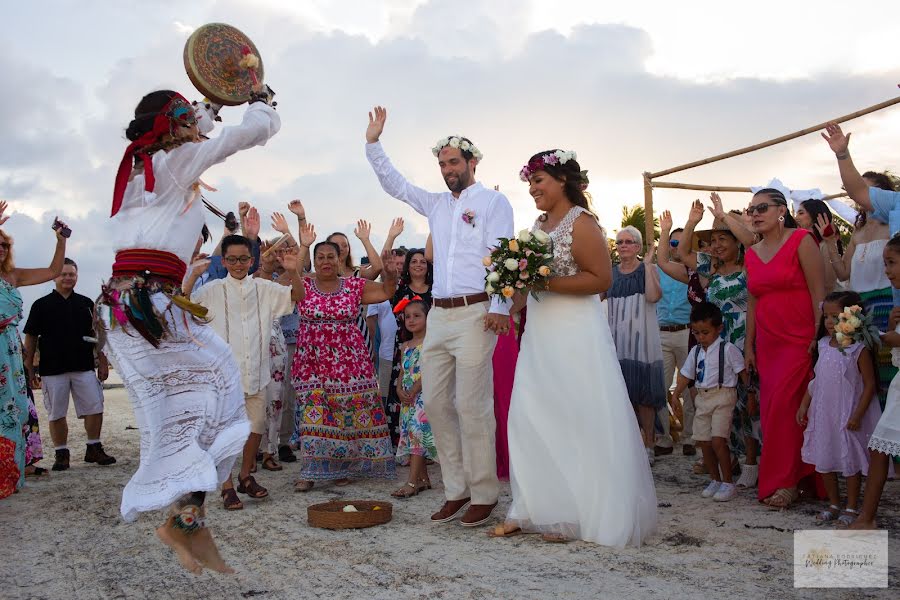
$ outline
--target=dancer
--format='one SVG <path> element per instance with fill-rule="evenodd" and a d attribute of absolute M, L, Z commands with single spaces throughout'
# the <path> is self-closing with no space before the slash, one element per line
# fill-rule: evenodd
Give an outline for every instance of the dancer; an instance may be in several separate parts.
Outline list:
<path fill-rule="evenodd" d="M 104 287 L 97 311 L 110 360 L 126 386 L 141 434 L 140 466 L 123 491 L 121 512 L 126 521 L 134 521 L 140 512 L 173 508 L 156 533 L 173 550 L 184 568 L 196 574 L 205 566 L 220 572 L 232 572 L 219 555 L 205 521 L 204 496 L 226 481 L 249 433 L 239 368 L 227 344 L 200 318 L 205 311 L 183 298 L 181 288 L 188 263 L 199 245 L 203 219 L 203 206 L 190 191 L 205 170 L 243 149 L 263 144 L 280 129 L 280 118 L 268 104 L 269 97 L 254 93 L 240 125 L 224 128 L 218 136 L 198 143 L 198 126 L 204 126 L 207 118 L 198 123 L 192 106 L 177 92 L 163 90 L 150 93 L 137 104 L 134 117 L 125 134 L 131 142 L 118 169 L 113 200 L 111 233 L 116 256 L 111 280 Z"/>
<path fill-rule="evenodd" d="M 563 163 L 554 150 L 535 154 L 521 172 L 538 209 L 544 211 L 532 230 L 548 233 L 554 244 L 552 274 L 538 300 L 527 297 L 528 320 L 519 353 L 508 424 L 513 501 L 505 523 L 492 530 L 491 535 L 500 537 L 535 531 L 551 542 L 580 539 L 610 546 L 640 545 L 657 527 L 657 497 L 640 432 L 629 399 L 610 329 L 598 294 L 610 288 L 613 274 L 605 235 L 588 206 L 582 187 L 583 175 L 573 153 Z M 516 301 L 517 307 L 526 301 L 520 294 Z"/>
<path fill-rule="evenodd" d="M 796 414 L 796 422 L 805 428 L 801 457 L 805 463 L 812 464 L 821 475 L 830 505 L 815 517 L 820 523 L 837 520 L 840 525 L 850 525 L 859 513 L 859 499 L 862 476 L 867 474 L 869 464 L 867 444 L 882 412 L 877 401 L 872 402 L 877 386 L 877 381 L 872 349 L 860 341 L 842 347 L 835 335 L 840 313 L 846 308 L 863 305 L 859 293 L 849 292 L 832 292 L 825 297 L 818 329 L 817 355 L 814 370 L 814 376 Z M 838 473 L 846 478 L 847 506 L 841 512 Z"/>
<path fill-rule="evenodd" d="M 394 168 L 379 142 L 387 117 L 386 109 L 377 106 L 368 118 L 366 155 L 384 190 L 428 218 L 433 239 L 434 257 L 433 309 L 429 313 L 428 332 L 422 349 L 424 407 L 430 419 L 441 463 L 446 502 L 430 519 L 437 523 L 448 523 L 460 517 L 462 526 L 473 527 L 486 523 L 497 503 L 499 488 L 496 466 L 491 357 L 496 343 L 496 334 L 505 334 L 509 330 L 508 306 L 498 298 L 490 302 L 484 290 L 484 268 L 481 261 L 498 238 L 513 236 L 513 217 L 511 205 L 504 195 L 475 181 L 475 170 L 483 155 L 470 140 L 460 136 L 443 137 L 432 150 L 450 192 L 433 193 L 412 185 Z"/>

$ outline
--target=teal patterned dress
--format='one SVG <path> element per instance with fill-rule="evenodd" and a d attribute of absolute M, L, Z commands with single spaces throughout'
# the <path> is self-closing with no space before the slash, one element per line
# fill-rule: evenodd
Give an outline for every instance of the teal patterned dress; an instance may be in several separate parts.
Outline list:
<path fill-rule="evenodd" d="M 401 405 L 400 417 L 400 435 L 397 453 L 398 458 L 412 455 L 424 457 L 437 462 L 437 452 L 430 424 L 424 410 L 424 404 L 421 391 L 411 403 Z M 401 384 L 404 390 L 409 390 L 421 379 L 420 364 L 422 345 L 412 347 L 404 345 L 402 349 L 402 377 Z"/>
<path fill-rule="evenodd" d="M 26 439 L 23 433 L 23 426 L 27 423 L 29 416 L 29 404 L 25 374 L 22 359 L 22 350 L 17 326 L 22 317 L 22 299 L 17 289 L 2 278 L 0 281 L 0 498 L 6 498 L 24 485 L 24 474 L 26 463 Z"/>

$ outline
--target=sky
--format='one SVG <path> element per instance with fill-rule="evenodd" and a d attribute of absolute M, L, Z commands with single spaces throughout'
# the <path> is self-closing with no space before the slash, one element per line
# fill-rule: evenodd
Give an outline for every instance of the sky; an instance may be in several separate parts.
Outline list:
<path fill-rule="evenodd" d="M 517 173 L 531 154 L 551 147 L 577 151 L 581 166 L 589 170 L 595 208 L 610 233 L 620 225 L 622 207 L 643 202 L 641 172 L 657 171 L 795 131 L 900 95 L 900 55 L 895 44 L 900 2 L 858 1 L 849 13 L 845 2 L 623 2 L 500 0 L 307 0 L 300 2 L 273 0 L 118 1 L 58 0 L 51 3 L 5 3 L 0 32 L 0 70 L 7 93 L 0 95 L 0 197 L 11 204 L 13 216 L 3 228 L 14 237 L 17 266 L 31 267 L 48 265 L 54 244 L 49 225 L 57 214 L 75 230 L 67 253 L 80 264 L 79 292 L 95 297 L 112 264 L 108 218 L 114 174 L 126 144 L 124 131 L 141 96 L 155 89 L 177 89 L 190 99 L 200 99 L 183 72 L 182 51 L 189 33 L 206 22 L 226 22 L 244 31 L 258 46 L 268 82 L 276 91 L 283 130 L 265 146 L 242 153 L 209 170 L 203 180 L 219 189 L 208 198 L 226 211 L 245 199 L 258 207 L 264 218 L 299 197 L 322 238 L 333 230 L 351 234 L 356 218 L 371 220 L 375 246 L 380 248 L 392 218 L 403 217 L 407 226 L 397 244 L 421 247 L 427 234 L 427 220 L 381 190 L 364 156 L 364 135 L 368 112 L 375 103 L 389 107 L 389 119 L 381 141 L 395 165 L 414 183 L 433 190 L 445 189 L 430 149 L 437 139 L 456 133 L 470 137 L 485 154 L 476 176 L 484 185 L 498 185 L 513 204 L 517 229 L 529 227 L 538 213 Z M 789 188 L 839 192 L 840 182 L 834 158 L 817 133 L 781 146 L 670 176 L 665 181 L 751 187 L 778 176 Z M 864 170 L 900 169 L 900 105 L 845 124 L 857 165 Z M 654 210 L 672 209 L 676 224 L 682 224 L 696 192 L 656 190 Z M 27 306 L 53 287 L 47 284 L 21 290 Z M 243 106 L 222 109 L 223 125 L 239 123 Z M 746 206 L 747 194 L 723 194 L 726 209 Z M 222 226 L 210 215 L 208 221 L 217 237 Z M 357 258 L 362 246 L 353 239 Z"/>

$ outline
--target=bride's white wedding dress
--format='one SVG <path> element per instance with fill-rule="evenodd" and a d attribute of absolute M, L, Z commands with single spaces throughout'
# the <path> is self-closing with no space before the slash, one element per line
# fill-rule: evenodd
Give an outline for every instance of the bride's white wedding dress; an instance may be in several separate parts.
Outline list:
<path fill-rule="evenodd" d="M 613 547 L 637 546 L 657 528 L 657 499 L 653 479 L 600 298 L 596 295 L 584 296 L 540 293 L 540 302 L 529 296 L 527 307 L 527 322 L 518 357 L 508 422 L 509 450 L 513 501 L 506 519 L 527 531 L 557 534 Z M 554 243 L 554 275 L 571 275 L 579 272 L 571 254 L 573 222 L 585 209 L 575 206 L 550 235 Z"/>

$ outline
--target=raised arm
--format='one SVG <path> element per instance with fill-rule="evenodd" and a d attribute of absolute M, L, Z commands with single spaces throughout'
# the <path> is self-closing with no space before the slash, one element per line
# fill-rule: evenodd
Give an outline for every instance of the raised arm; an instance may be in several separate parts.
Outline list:
<path fill-rule="evenodd" d="M 16 287 L 23 287 L 40 284 L 53 280 L 60 275 L 64 264 L 66 245 L 66 238 L 62 236 L 59 230 L 53 230 L 56 237 L 56 245 L 53 257 L 49 266 L 45 268 L 14 268 L 13 275 Z"/>
<path fill-rule="evenodd" d="M 257 102 L 248 106 L 244 114 L 241 124 L 223 128 L 218 136 L 200 142 L 184 144 L 168 153 L 166 164 L 173 177 L 181 186 L 186 188 L 193 184 L 209 167 L 222 162 L 235 153 L 256 146 L 263 145 L 280 130 L 280 118 L 273 108 L 261 102 Z"/>
<path fill-rule="evenodd" d="M 376 279 L 383 269 L 382 259 L 378 252 L 370 241 L 371 225 L 368 221 L 359 220 L 355 229 L 354 233 L 362 243 L 366 251 L 370 264 L 360 267 L 360 276 L 366 279 L 372 280 Z"/>
<path fill-rule="evenodd" d="M 824 214 L 817 215 L 817 221 L 814 225 L 819 233 L 826 242 L 826 246 L 828 255 L 828 259 L 838 279 L 844 281 L 849 281 L 852 264 L 852 257 L 855 250 L 855 239 L 852 237 L 850 243 L 844 252 L 843 256 L 839 255 L 838 244 L 839 236 L 836 229 L 828 220 Z M 823 233 L 831 233 L 827 236 Z"/>
<path fill-rule="evenodd" d="M 654 266 L 652 258 L 655 254 L 655 245 L 652 241 L 648 247 L 644 260 L 645 270 L 645 300 L 650 303 L 657 303 L 662 297 L 662 293 L 658 270 Z"/>
<path fill-rule="evenodd" d="M 672 219 L 670 211 L 666 210 L 660 214 L 660 237 L 657 249 L 657 263 L 660 269 L 669 276 L 677 281 L 687 284 L 689 280 L 686 268 L 681 264 L 671 260 L 669 254 Z"/>
<path fill-rule="evenodd" d="M 408 182 L 390 162 L 379 141 L 387 118 L 387 109 L 377 105 L 369 115 L 369 122 L 366 132 L 366 155 L 384 191 L 395 198 L 406 203 L 421 214 L 427 216 L 441 194 L 431 193 Z"/>
<path fill-rule="evenodd" d="M 361 304 L 377 304 L 391 299 L 396 291 L 398 274 L 391 259 L 389 254 L 381 256 L 383 264 L 382 277 L 381 282 L 367 281 L 363 291 Z"/>
<path fill-rule="evenodd" d="M 849 149 L 849 141 L 851 134 L 844 134 L 840 126 L 836 123 L 829 123 L 822 135 L 837 158 L 842 184 L 849 197 L 866 211 L 873 211 L 873 206 L 869 196 L 868 186 L 855 166 L 850 156 Z"/>
<path fill-rule="evenodd" d="M 697 266 L 697 260 L 696 255 L 691 248 L 691 242 L 696 225 L 702 220 L 704 207 L 700 200 L 695 200 L 692 205 L 682 236 L 684 243 L 678 245 L 677 251 L 684 265 L 692 269 L 696 270 Z"/>
<path fill-rule="evenodd" d="M 305 212 L 305 209 L 302 203 L 299 199 L 294 199 L 289 203 L 288 208 L 297 218 L 299 227 L 301 231 L 307 223 Z M 307 272 L 312 272 L 311 257 L 308 257 L 303 269 Z"/>
<path fill-rule="evenodd" d="M 728 227 L 731 232 L 744 247 L 748 248 L 756 242 L 755 234 L 746 227 L 738 216 L 733 213 L 724 211 L 720 197 L 717 192 L 712 192 L 710 196 L 711 204 L 709 208 L 715 218 L 722 220 Z"/>
<path fill-rule="evenodd" d="M 390 254 L 393 249 L 395 241 L 404 230 L 404 219 L 399 217 L 393 220 L 383 247 L 382 252 Z"/>

